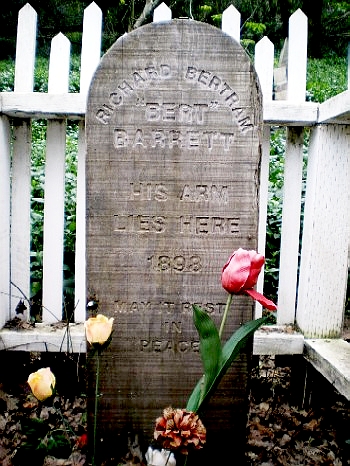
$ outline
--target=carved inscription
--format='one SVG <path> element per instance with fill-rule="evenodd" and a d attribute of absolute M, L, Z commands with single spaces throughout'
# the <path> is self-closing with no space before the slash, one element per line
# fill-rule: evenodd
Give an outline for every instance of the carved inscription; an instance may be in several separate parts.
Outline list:
<path fill-rule="evenodd" d="M 160 272 L 196 273 L 202 271 L 202 261 L 200 256 L 196 255 L 175 255 L 171 256 L 169 255 L 164 254 L 160 255 L 151 256 L 148 260 L 150 261 L 152 270 Z"/>
<path fill-rule="evenodd" d="M 161 338 L 141 339 L 139 348 L 141 352 L 161 352 L 184 353 L 191 351 L 197 353 L 199 352 L 199 340 L 193 341 L 183 339 L 182 322 L 176 321 L 165 321 L 163 325 L 163 331 L 167 334 L 167 338 Z"/>
<path fill-rule="evenodd" d="M 150 148 L 170 148 L 177 147 L 185 149 L 193 149 L 204 148 L 210 151 L 215 147 L 228 151 L 232 148 L 235 141 L 235 137 L 234 133 L 228 133 L 208 131 L 195 131 L 191 130 L 181 131 L 172 129 L 168 130 L 159 128 L 146 132 L 141 129 L 131 130 L 128 131 L 120 128 L 115 128 L 113 135 L 113 144 L 116 149 L 128 147 L 137 147 L 145 149 Z"/>
<path fill-rule="evenodd" d="M 185 184 L 177 193 L 171 192 L 169 188 L 163 183 L 137 182 L 130 183 L 129 196 L 130 200 L 163 202 L 168 200 L 170 195 L 172 198 L 178 194 L 178 199 L 186 203 L 200 203 L 204 202 L 206 203 L 213 202 L 221 205 L 225 205 L 228 203 L 230 192 L 228 191 L 234 189 L 230 186 L 221 184 L 205 184 L 201 183 L 195 184 Z"/>
<path fill-rule="evenodd" d="M 240 232 L 240 218 L 235 216 L 231 217 L 213 216 L 191 216 L 187 215 L 171 219 L 171 229 L 177 231 L 181 234 L 208 235 L 239 236 Z M 128 215 L 122 214 L 114 214 L 114 226 L 113 231 L 116 233 L 131 233 L 129 232 L 139 233 L 164 234 L 169 232 L 169 219 L 164 216 L 140 215 L 132 214 Z"/>
<path fill-rule="evenodd" d="M 104 124 L 108 124 L 108 122 L 113 113 L 118 107 L 124 103 L 125 98 L 131 95 L 135 92 L 135 89 L 142 88 L 149 81 L 163 80 L 172 77 L 170 65 L 165 64 L 161 64 L 157 67 L 153 66 L 148 66 L 141 70 L 133 72 L 130 77 L 120 82 L 116 87 L 109 95 L 108 103 L 101 106 L 96 115 L 97 120 Z"/>
<path fill-rule="evenodd" d="M 163 352 L 182 353 L 186 353 L 190 351 L 197 353 L 199 352 L 199 341 L 183 341 L 168 340 L 154 339 L 148 340 L 140 340 L 140 352 L 154 352 L 158 353 Z"/>
<path fill-rule="evenodd" d="M 170 64 L 151 65 L 135 71 L 116 85 L 113 91 L 109 94 L 108 101 L 101 105 L 96 114 L 97 121 L 104 125 L 110 124 L 116 111 L 123 105 L 133 105 L 143 120 L 144 124 L 119 126 L 112 128 L 112 143 L 115 150 L 130 158 L 136 157 L 142 151 L 146 153 L 153 149 L 177 149 L 189 151 L 201 151 L 201 155 L 215 153 L 225 157 L 225 153 L 233 150 L 236 144 L 237 133 L 244 134 L 253 129 L 253 119 L 248 115 L 245 107 L 241 105 L 239 93 L 225 79 L 210 71 L 189 65 L 179 70 L 173 70 Z M 147 236 L 164 236 L 176 232 L 179 236 L 198 237 L 237 237 L 241 234 L 240 229 L 241 218 L 237 215 L 216 215 L 203 213 L 172 216 L 168 214 L 151 214 L 144 210 L 133 209 L 130 213 L 122 212 L 113 215 L 113 233 L 119 235 L 132 233 Z M 116 200 L 140 203 L 154 203 L 178 202 L 180 212 L 181 206 L 196 205 L 201 208 L 209 206 L 211 213 L 213 206 L 228 206 L 237 188 L 231 183 L 186 183 L 182 185 L 168 185 L 162 181 L 142 182 L 130 181 L 127 191 L 116 190 Z M 192 254 L 169 251 L 147 257 L 147 266 L 150 272 L 164 274 L 197 274 L 203 271 L 204 261 L 200 254 Z M 192 102 L 168 100 L 161 96 L 149 98 L 147 91 L 154 83 L 182 79 L 187 85 L 209 91 L 209 100 L 204 102 Z M 115 301 L 115 310 L 117 314 L 145 314 L 149 313 L 164 315 L 176 312 L 189 314 L 193 311 L 189 303 L 162 302 L 156 303 Z M 159 352 L 170 351 L 175 352 L 198 351 L 198 342 L 178 341 L 153 338 L 140 340 L 140 352 Z M 214 114 L 228 110 L 235 125 L 236 131 L 226 131 L 215 129 L 209 129 L 215 122 Z M 208 313 L 221 313 L 223 304 L 206 303 L 204 307 Z M 181 333 L 181 321 L 176 329 Z"/>
<path fill-rule="evenodd" d="M 190 105 L 186 104 L 166 103 L 168 102 L 161 103 L 155 102 L 153 103 L 145 103 L 145 117 L 146 121 L 167 123 L 168 122 L 178 122 L 188 124 L 194 124 L 203 125 L 204 121 L 204 114 L 208 109 L 208 104 L 196 104 Z"/>
<path fill-rule="evenodd" d="M 180 233 L 184 234 L 185 233 L 198 235 L 202 234 L 207 235 L 231 235 L 236 236 L 240 234 L 239 227 L 240 217 L 230 217 L 208 216 L 180 216 Z"/>
<path fill-rule="evenodd" d="M 213 92 L 213 99 L 208 102 L 190 104 L 186 102 L 148 102 L 144 100 L 143 91 L 151 81 L 169 79 L 177 77 L 169 64 L 161 64 L 157 66 L 153 65 L 142 70 L 134 71 L 130 77 L 117 84 L 116 89 L 109 94 L 108 101 L 100 106 L 96 113 L 96 118 L 101 124 L 108 125 L 115 112 L 121 105 L 125 104 L 127 99 L 135 98 L 135 105 L 144 107 L 144 114 L 146 122 L 168 124 L 175 123 L 203 125 L 207 122 L 206 116 L 209 111 L 217 111 L 222 105 L 231 111 L 232 119 L 237 125 L 239 131 L 244 133 L 253 129 L 254 125 L 253 119 L 246 113 L 246 109 L 241 105 L 239 95 L 235 89 L 221 77 L 207 70 L 203 70 L 190 65 L 184 70 L 182 78 L 187 82 L 204 87 Z M 113 144 L 116 149 L 128 146 L 137 147 L 154 147 L 159 146 L 172 148 L 175 144 L 180 147 L 193 148 L 203 146 L 210 150 L 216 143 L 225 150 L 229 150 L 230 146 L 234 141 L 235 135 L 231 133 L 191 131 L 179 131 L 171 128 L 166 130 L 160 128 L 145 133 L 141 127 L 131 131 L 121 128 L 115 128 Z"/>
<path fill-rule="evenodd" d="M 217 202 L 220 204 L 226 205 L 228 202 L 228 185 L 204 184 L 200 184 L 192 185 L 186 184 L 183 189 L 180 196 L 180 200 L 184 202 L 203 202 L 201 201 L 210 202 Z"/>
<path fill-rule="evenodd" d="M 167 219 L 163 216 L 139 215 L 119 215 L 115 214 L 114 217 L 114 232 L 123 232 L 127 233 L 131 232 L 144 233 L 164 233 L 166 230 L 166 225 Z"/>
<path fill-rule="evenodd" d="M 114 214 L 113 231 L 116 233 L 127 233 L 131 232 L 142 233 L 164 234 L 169 232 L 169 226 L 172 230 L 176 229 L 180 234 L 207 235 L 221 235 L 238 236 L 240 233 L 240 216 L 234 216 L 183 215 L 176 218 L 170 219 L 163 215 L 131 214 Z M 233 193 L 233 187 L 221 184 L 187 184 L 180 188 L 174 191 L 162 183 L 130 183 L 130 187 L 128 199 L 138 201 L 155 201 L 163 203 L 169 200 L 176 200 L 181 203 L 191 203 L 208 205 L 212 203 L 223 206 L 228 204 L 231 190 Z"/>
<path fill-rule="evenodd" d="M 241 131 L 243 132 L 253 129 L 253 124 L 251 118 L 246 113 L 245 109 L 240 104 L 240 99 L 237 93 L 228 83 L 218 76 L 206 70 L 200 70 L 193 66 L 188 66 L 185 77 L 185 79 L 194 81 L 214 91 L 218 94 L 219 98 L 223 99 L 224 103 L 231 109 L 233 118 L 235 119 Z"/>
<path fill-rule="evenodd" d="M 191 316 L 192 314 L 192 303 L 188 302 L 161 301 L 157 302 L 145 301 L 129 302 L 121 300 L 114 300 L 114 314 L 133 314 L 140 315 L 144 314 L 172 316 L 176 314 L 180 315 Z M 198 303 L 193 303 L 203 308 L 208 314 L 221 316 L 223 314 L 226 304 L 225 302 L 196 302 Z"/>

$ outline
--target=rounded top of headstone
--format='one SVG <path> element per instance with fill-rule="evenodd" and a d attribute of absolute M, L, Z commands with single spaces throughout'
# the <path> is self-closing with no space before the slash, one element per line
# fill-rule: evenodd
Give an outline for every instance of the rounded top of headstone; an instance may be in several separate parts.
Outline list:
<path fill-rule="evenodd" d="M 102 87 L 104 95 L 110 91 L 112 97 L 107 105 L 116 107 L 127 98 L 133 95 L 140 99 L 143 89 L 153 89 L 160 92 L 167 89 L 167 83 L 172 82 L 171 87 L 176 82 L 177 89 L 184 92 L 196 82 L 196 90 L 209 91 L 213 96 L 213 101 L 227 99 L 230 93 L 240 96 L 240 106 L 248 107 L 251 103 L 242 98 L 245 93 L 250 101 L 256 101 L 255 108 L 260 106 L 260 88 L 255 70 L 249 57 L 241 45 L 230 36 L 219 29 L 209 24 L 187 19 L 175 19 L 167 22 L 150 23 L 121 36 L 110 48 L 102 58 L 91 84 L 89 96 L 88 109 L 94 109 L 91 105 L 91 101 L 102 97 Z M 89 113 L 86 118 L 89 122 Z"/>

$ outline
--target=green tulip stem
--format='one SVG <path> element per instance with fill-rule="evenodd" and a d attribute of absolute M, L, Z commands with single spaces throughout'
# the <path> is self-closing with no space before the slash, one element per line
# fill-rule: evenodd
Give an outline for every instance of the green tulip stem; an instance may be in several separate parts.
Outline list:
<path fill-rule="evenodd" d="M 75 437 L 76 434 L 75 433 L 72 429 L 67 421 L 64 417 L 62 413 L 60 408 L 56 408 L 54 405 L 54 408 L 56 412 L 60 417 L 61 421 L 65 428 L 67 434 L 67 432 L 69 432 Z"/>
<path fill-rule="evenodd" d="M 95 392 L 95 396 L 94 417 L 93 438 L 93 449 L 92 466 L 95 466 L 96 443 L 97 421 L 98 402 L 99 394 L 99 388 L 100 356 L 100 350 L 97 351 L 96 367 L 96 371 Z"/>
<path fill-rule="evenodd" d="M 220 327 L 219 332 L 219 338 L 221 339 L 223 331 L 227 318 L 228 313 L 232 300 L 233 294 L 230 293 L 228 296 L 224 312 Z"/>

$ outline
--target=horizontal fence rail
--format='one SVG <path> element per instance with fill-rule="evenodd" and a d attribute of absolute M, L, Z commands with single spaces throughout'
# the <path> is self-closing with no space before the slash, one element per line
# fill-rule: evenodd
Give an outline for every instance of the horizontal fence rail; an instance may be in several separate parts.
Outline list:
<path fill-rule="evenodd" d="M 321 104 L 306 101 L 307 31 L 307 17 L 298 9 L 289 19 L 288 55 L 286 92 L 282 100 L 274 94 L 274 46 L 266 36 L 256 44 L 254 63 L 259 78 L 263 96 L 263 117 L 264 121 L 260 183 L 260 219 L 258 243 L 259 252 L 265 252 L 269 173 L 271 128 L 277 126 L 284 127 L 286 133 L 283 202 L 277 313 L 277 324 L 297 324 L 306 337 L 322 338 L 339 336 L 343 322 L 348 264 L 349 230 L 349 166 L 350 90 Z M 61 321 L 63 309 L 64 245 L 65 160 L 67 145 L 67 121 L 78 124 L 77 156 L 74 309 L 74 322 L 78 324 L 85 321 L 87 296 L 85 277 L 85 134 L 84 123 L 87 94 L 92 77 L 101 57 L 102 12 L 94 2 L 84 11 L 79 93 L 68 93 L 68 84 L 70 69 L 70 43 L 63 34 L 59 34 L 52 40 L 47 93 L 33 92 L 37 14 L 28 3 L 19 11 L 15 71 L 14 91 L 0 93 L 0 199 L 3 220 L 0 227 L 0 327 L 17 315 L 16 308 L 21 299 L 30 307 L 31 293 L 31 178 L 32 120 L 47 120 L 46 139 L 42 276 L 42 320 L 45 325 Z M 222 15 L 222 30 L 236 40 L 240 40 L 240 13 L 231 5 Z M 304 139 L 306 129 L 310 129 L 309 157 L 305 200 L 303 238 L 300 250 L 303 180 Z M 163 3 L 154 12 L 154 22 L 171 21 L 172 11 Z M 263 291 L 264 278 L 261 274 L 258 284 L 259 291 Z M 262 308 L 256 307 L 256 315 L 261 316 Z M 15 346 L 21 345 L 17 334 Z"/>

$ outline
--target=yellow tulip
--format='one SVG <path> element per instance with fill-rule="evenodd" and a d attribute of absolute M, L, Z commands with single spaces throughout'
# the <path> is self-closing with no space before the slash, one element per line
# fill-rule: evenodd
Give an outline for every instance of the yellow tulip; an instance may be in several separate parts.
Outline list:
<path fill-rule="evenodd" d="M 91 344 L 104 344 L 109 338 L 112 332 L 113 323 L 114 319 L 113 318 L 109 318 L 99 313 L 96 317 L 91 317 L 85 321 L 84 325 L 85 329 L 86 337 L 87 341 Z"/>
<path fill-rule="evenodd" d="M 52 396 L 55 388 L 56 380 L 54 375 L 51 371 L 49 367 L 45 368 L 41 368 L 36 372 L 30 374 L 28 378 L 28 383 L 31 389 L 33 394 L 39 401 L 43 401 L 48 398 Z"/>

